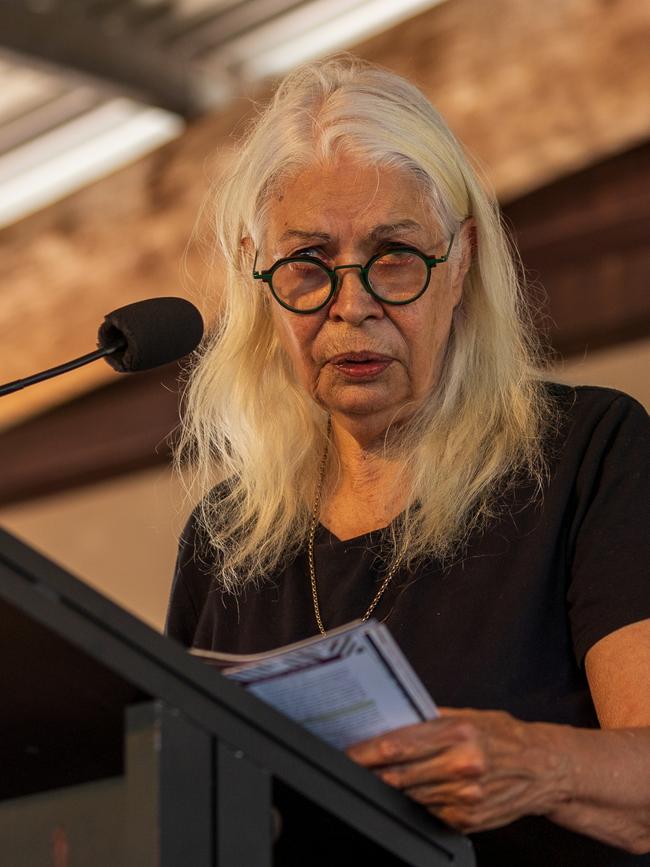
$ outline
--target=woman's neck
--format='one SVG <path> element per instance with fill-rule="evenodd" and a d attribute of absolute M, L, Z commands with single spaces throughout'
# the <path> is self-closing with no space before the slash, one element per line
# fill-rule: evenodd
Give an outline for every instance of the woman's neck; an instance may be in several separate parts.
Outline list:
<path fill-rule="evenodd" d="M 371 445 L 359 441 L 343 429 L 333 426 L 333 441 L 338 460 L 330 460 L 329 476 L 323 492 L 320 516 L 320 522 L 340 539 L 349 539 L 386 526 L 405 509 L 407 499 L 407 493 L 403 475 L 403 463 L 385 454 L 383 439 Z"/>

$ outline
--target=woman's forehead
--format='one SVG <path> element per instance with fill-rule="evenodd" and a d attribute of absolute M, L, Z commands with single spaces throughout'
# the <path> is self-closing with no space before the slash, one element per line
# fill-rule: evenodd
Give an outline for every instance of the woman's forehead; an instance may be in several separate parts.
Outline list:
<path fill-rule="evenodd" d="M 270 243 L 282 243 L 320 238 L 324 241 L 334 240 L 351 231 L 372 241 L 387 237 L 397 232 L 416 234 L 423 232 L 429 233 L 440 225 L 433 212 L 428 196 L 413 174 L 405 169 L 385 168 L 364 164 L 354 159 L 332 165 L 308 167 L 277 187 L 267 205 L 267 235 Z"/>

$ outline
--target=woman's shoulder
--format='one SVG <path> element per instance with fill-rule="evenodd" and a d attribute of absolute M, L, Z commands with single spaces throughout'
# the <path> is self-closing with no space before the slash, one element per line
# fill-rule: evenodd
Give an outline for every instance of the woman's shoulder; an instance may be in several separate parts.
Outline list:
<path fill-rule="evenodd" d="M 194 506 L 180 535 L 178 555 L 175 572 L 193 580 L 202 586 L 215 572 L 215 551 L 210 542 L 209 525 L 214 522 L 221 505 L 232 490 L 232 483 L 227 480 L 217 485 Z"/>
<path fill-rule="evenodd" d="M 608 387 L 592 385 L 570 385 L 557 382 L 547 381 L 544 385 L 551 397 L 561 410 L 576 418 L 588 418 L 601 416 L 613 410 L 616 415 L 632 412 L 642 417 L 648 418 L 646 410 L 634 397 L 622 391 Z"/>
<path fill-rule="evenodd" d="M 206 522 L 209 518 L 209 511 L 218 508 L 219 502 L 228 494 L 228 486 L 224 483 L 216 487 L 193 508 L 179 537 L 179 544 L 170 597 L 165 632 L 186 645 L 191 645 L 197 624 L 209 593 L 218 589 L 216 583 L 216 552 L 211 544 Z"/>
<path fill-rule="evenodd" d="M 646 451 L 650 442 L 650 418 L 644 407 L 632 396 L 616 389 L 589 385 L 568 385 L 548 381 L 546 388 L 553 408 L 551 430 L 563 448 L 572 447 L 581 451 L 591 448 L 610 448 L 613 444 Z"/>
<path fill-rule="evenodd" d="M 631 396 L 615 389 L 593 386 L 571 386 L 550 382 L 547 386 L 553 407 L 545 438 L 545 449 L 549 473 L 544 499 L 548 510 L 554 503 L 561 512 L 570 505 L 571 513 L 581 520 L 599 504 L 607 503 L 602 513 L 618 513 L 621 520 L 628 520 L 630 509 L 643 512 L 650 497 L 650 418 L 642 405 Z M 629 496 L 621 496 L 625 489 Z"/>

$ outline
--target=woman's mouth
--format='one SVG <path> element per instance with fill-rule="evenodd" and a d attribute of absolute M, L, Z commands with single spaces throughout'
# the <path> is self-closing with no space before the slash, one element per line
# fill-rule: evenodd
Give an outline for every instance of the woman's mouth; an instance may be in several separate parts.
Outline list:
<path fill-rule="evenodd" d="M 343 353 L 332 358 L 330 362 L 336 369 L 347 377 L 355 379 L 372 379 L 380 374 L 392 363 L 393 359 L 376 353 L 364 352 L 351 352 L 349 353 Z"/>

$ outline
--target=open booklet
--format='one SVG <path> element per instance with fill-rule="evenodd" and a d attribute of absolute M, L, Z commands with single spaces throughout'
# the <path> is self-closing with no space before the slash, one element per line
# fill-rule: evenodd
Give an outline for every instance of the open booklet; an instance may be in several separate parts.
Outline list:
<path fill-rule="evenodd" d="M 335 747 L 343 749 L 349 745 L 399 727 L 437 717 L 436 707 L 423 685 L 385 626 L 374 620 L 353 622 L 332 630 L 325 636 L 317 636 L 264 653 L 248 655 L 236 655 L 198 649 L 190 650 L 193 655 L 215 666 L 225 675 Z"/>

